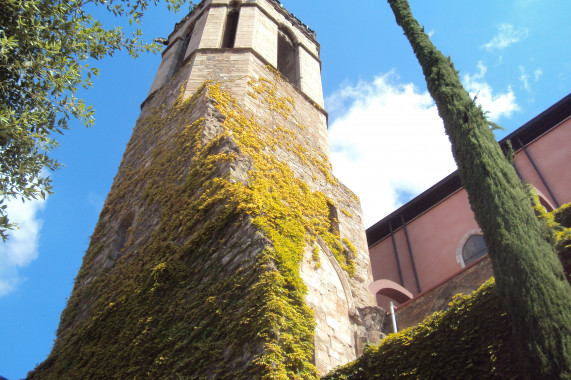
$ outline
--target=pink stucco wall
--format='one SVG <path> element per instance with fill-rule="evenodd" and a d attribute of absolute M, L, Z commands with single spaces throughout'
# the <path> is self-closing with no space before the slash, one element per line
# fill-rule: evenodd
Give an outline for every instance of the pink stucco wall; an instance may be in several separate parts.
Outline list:
<path fill-rule="evenodd" d="M 571 202 L 571 172 L 570 168 L 571 162 L 571 118 L 568 118 L 557 126 L 538 138 L 527 146 L 527 150 L 532 159 L 535 163 L 555 197 L 560 204 Z M 519 151 L 516 155 L 514 162 L 520 174 L 526 182 L 532 183 L 549 202 L 556 206 L 549 193 L 537 174 L 528 158 L 523 151 Z"/>
<path fill-rule="evenodd" d="M 479 230 L 469 205 L 466 190 L 460 189 L 427 211 L 406 224 L 421 290 L 426 292 L 460 271 L 464 265 L 461 259 L 457 257 L 467 237 Z M 527 150 L 553 193 L 559 204 L 571 202 L 571 171 L 569 167 L 571 160 L 571 150 L 569 146 L 571 139 L 571 117 L 526 146 Z M 390 235 L 369 248 L 373 276 L 374 280 L 385 279 L 400 283 L 392 241 Z M 404 228 L 399 228 L 394 234 L 403 277 L 403 286 L 415 296 L 419 294 L 405 237 Z M 514 162 L 520 174 L 525 181 L 533 184 L 549 203 L 556 206 L 525 153 L 521 150 L 516 153 Z M 377 294 L 377 302 L 381 307 L 388 308 L 391 299 Z"/>

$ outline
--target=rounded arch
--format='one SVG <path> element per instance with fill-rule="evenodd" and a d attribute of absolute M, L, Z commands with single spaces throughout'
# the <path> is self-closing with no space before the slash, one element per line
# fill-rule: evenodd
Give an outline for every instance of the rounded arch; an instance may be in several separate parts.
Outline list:
<path fill-rule="evenodd" d="M 544 207 L 547 212 L 551 212 L 555 209 L 554 205 L 550 202 L 548 197 L 547 197 L 536 187 L 532 185 L 534 190 L 537 194 L 539 198 L 540 204 Z"/>
<path fill-rule="evenodd" d="M 369 291 L 374 295 L 380 294 L 388 297 L 401 304 L 415 297 L 412 293 L 402 286 L 390 280 L 386 279 L 380 279 L 382 280 L 377 280 L 369 284 L 368 287 Z"/>
<path fill-rule="evenodd" d="M 464 248 L 468 240 L 473 236 L 482 236 L 482 232 L 480 228 L 475 228 L 477 229 L 472 229 L 468 231 L 464 234 L 460 240 L 456 249 L 456 261 L 460 264 L 462 268 L 466 267 L 469 263 L 466 263 L 465 258 L 464 260 L 463 254 Z"/>
<path fill-rule="evenodd" d="M 299 43 L 294 33 L 285 25 L 282 24 L 278 26 L 277 39 L 277 67 L 278 71 L 294 85 L 299 87 L 300 83 L 300 78 L 299 55 L 298 49 Z"/>
<path fill-rule="evenodd" d="M 278 32 L 280 32 L 284 34 L 287 38 L 294 45 L 299 45 L 299 40 L 295 34 L 291 29 L 290 27 L 283 23 L 278 24 Z"/>
<path fill-rule="evenodd" d="M 456 260 L 461 266 L 463 268 L 469 265 L 488 253 L 488 249 L 484 240 L 481 229 L 472 229 L 465 233 L 458 245 L 456 251 Z"/>

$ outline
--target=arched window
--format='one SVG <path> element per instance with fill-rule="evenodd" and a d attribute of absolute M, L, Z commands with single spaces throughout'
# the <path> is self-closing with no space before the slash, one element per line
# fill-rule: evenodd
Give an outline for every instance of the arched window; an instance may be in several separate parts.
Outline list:
<path fill-rule="evenodd" d="M 235 44 L 238 23 L 239 17 L 239 3 L 235 2 L 230 4 L 227 16 L 223 38 L 222 43 L 222 48 L 233 48 Z"/>
<path fill-rule="evenodd" d="M 103 264 L 103 268 L 107 270 L 113 267 L 118 259 L 123 255 L 124 251 L 130 231 L 132 225 L 135 217 L 134 211 L 130 211 L 123 217 L 116 230 L 112 240 L 110 244 L 108 253 L 106 258 Z"/>
<path fill-rule="evenodd" d="M 135 215 L 134 211 L 131 211 L 124 216 L 115 232 L 115 236 L 111 246 L 111 250 L 110 255 L 114 260 L 118 259 L 122 255 L 122 251 L 126 244 L 129 231 L 134 219 Z"/>
<path fill-rule="evenodd" d="M 462 251 L 462 257 L 464 261 L 465 265 L 469 265 L 481 257 L 488 253 L 488 249 L 482 235 L 471 235 L 468 239 L 464 245 Z"/>
<path fill-rule="evenodd" d="M 280 29 L 278 32 L 278 58 L 277 67 L 281 74 L 289 80 L 293 85 L 299 86 L 299 72 L 297 52 L 295 41 L 287 31 Z"/>
<path fill-rule="evenodd" d="M 173 76 L 179 70 L 183 63 L 185 58 L 187 49 L 191 39 L 194 25 L 192 25 L 192 26 L 188 28 L 187 32 L 186 32 L 181 44 L 179 50 L 177 54 L 177 60 L 175 66 L 173 70 Z"/>

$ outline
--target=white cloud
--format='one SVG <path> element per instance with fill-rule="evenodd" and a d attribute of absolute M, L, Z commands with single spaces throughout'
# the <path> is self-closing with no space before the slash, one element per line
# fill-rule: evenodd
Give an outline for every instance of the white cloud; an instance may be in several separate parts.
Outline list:
<path fill-rule="evenodd" d="M 339 179 L 360 197 L 366 226 L 372 225 L 412 197 L 423 191 L 456 169 L 449 143 L 435 105 L 428 93 L 418 91 L 413 84 L 398 83 L 398 77 L 393 71 L 375 78 L 372 83 L 362 81 L 355 85 L 346 84 L 326 99 L 327 108 L 331 115 L 336 115 L 329 128 L 329 138 L 334 172 Z"/>
<path fill-rule="evenodd" d="M 38 246 L 39 234 L 42 224 L 41 220 L 38 219 L 37 213 L 43 209 L 46 201 L 42 200 L 37 200 L 27 201 L 23 204 L 21 200 L 13 200 L 6 203 L 8 215 L 11 222 L 16 222 L 20 228 L 8 232 L 9 236 L 8 240 L 4 243 L 0 242 L 0 296 L 3 296 L 13 291 L 21 280 L 18 273 L 19 269 L 24 267 L 38 257 Z"/>
<path fill-rule="evenodd" d="M 525 66 L 521 65 L 519 67 L 520 72 L 520 76 L 519 79 L 522 83 L 523 86 L 526 91 L 531 93 L 532 90 L 530 80 L 530 76 L 527 72 Z M 534 82 L 538 82 L 540 78 L 543 74 L 543 72 L 541 68 L 537 68 L 532 74 Z"/>
<path fill-rule="evenodd" d="M 464 86 L 471 96 L 476 98 L 477 103 L 481 105 L 484 111 L 488 112 L 488 116 L 490 120 L 497 121 L 502 117 L 510 117 L 512 113 L 519 109 L 514 92 L 510 86 L 505 93 L 494 94 L 491 87 L 484 79 L 487 69 L 483 62 L 478 62 L 478 72 L 475 74 L 467 74 L 463 76 L 462 81 Z"/>
<path fill-rule="evenodd" d="M 516 28 L 510 24 L 501 24 L 498 28 L 498 34 L 492 38 L 489 42 L 482 46 L 488 50 L 500 50 L 505 48 L 513 44 L 523 40 L 528 37 L 529 31 L 525 28 Z"/>
<path fill-rule="evenodd" d="M 434 103 L 428 92 L 421 92 L 411 83 L 399 83 L 397 74 L 393 71 L 377 77 L 371 82 L 361 81 L 355 85 L 345 83 L 325 100 L 331 119 L 329 137 L 332 162 L 335 175 L 360 197 L 366 227 L 370 226 L 434 184 L 456 169 L 451 152 L 450 144 Z M 489 114 L 490 119 L 495 121 L 502 116 L 508 116 L 518 108 L 512 88 L 501 94 L 494 94 L 491 87 L 484 80 L 487 68 L 479 62 L 477 74 L 464 76 L 464 84 L 472 96 L 477 96 L 477 100 Z"/>
<path fill-rule="evenodd" d="M 524 87 L 525 90 L 529 92 L 530 90 L 529 80 L 529 76 L 526 71 L 524 66 L 520 65 L 519 68 L 520 72 L 520 76 L 519 79 L 522 83 Z"/>

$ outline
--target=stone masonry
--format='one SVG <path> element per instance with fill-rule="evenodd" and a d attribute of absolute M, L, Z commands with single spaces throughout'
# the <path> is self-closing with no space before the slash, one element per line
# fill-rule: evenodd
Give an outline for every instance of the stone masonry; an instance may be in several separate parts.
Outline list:
<path fill-rule="evenodd" d="M 358 198 L 331 175 L 327 134 L 327 115 L 323 108 L 318 44 L 312 31 L 273 0 L 204 0 L 175 27 L 119 168 L 59 327 L 53 351 L 29 378 L 132 378 L 137 376 L 206 378 L 313 377 L 359 357 L 367 343 L 378 343 L 385 313 L 376 306 L 367 286 L 372 280 L 364 227 Z M 240 12 L 232 48 L 222 48 L 231 8 Z M 278 59 L 284 54 L 291 54 L 297 65 L 289 80 L 279 73 Z M 292 36 L 295 51 L 278 51 L 280 35 Z M 299 199 L 312 199 L 300 209 L 295 206 Z M 298 249 L 300 225 L 305 248 Z M 282 199 L 272 199 L 272 192 L 284 194 Z"/>
<path fill-rule="evenodd" d="M 277 34 L 279 25 L 292 25 L 290 15 L 272 1 L 243 1 L 241 7 L 235 46 L 231 51 L 216 49 L 220 44 L 228 1 L 217 0 L 201 3 L 194 16 L 179 24 L 168 41 L 181 39 L 187 29 L 194 30 L 185 54 L 191 71 L 184 93 L 189 97 L 205 80 L 232 81 L 227 87 L 250 110 L 267 123 L 271 123 L 274 115 L 248 95 L 248 82 L 251 77 L 258 78 L 267 76 L 267 66 L 277 67 Z M 353 193 L 340 184 L 334 187 L 328 185 L 326 179 L 317 180 L 311 169 L 287 152 L 275 152 L 276 156 L 287 162 L 297 175 L 315 189 L 320 189 L 337 202 L 340 234 L 350 240 L 357 249 L 356 261 L 358 266 L 355 277 L 351 279 L 343 270 L 332 271 L 333 264 L 328 259 L 321 269 L 310 269 L 306 259 L 302 268 L 302 277 L 309 286 L 307 302 L 316 312 L 316 362 L 319 369 L 323 372 L 355 358 L 361 352 L 356 342 L 366 340 L 366 332 L 356 333 L 359 319 L 356 307 L 363 307 L 376 304 L 365 286 L 371 282 L 370 267 L 360 208 Z M 300 87 L 286 86 L 277 89 L 279 95 L 293 97 L 296 105 L 296 113 L 301 121 L 312 128 L 301 131 L 309 142 L 325 156 L 330 156 L 327 134 L 327 116 L 323 109 L 323 98 L 320 73 L 319 46 L 315 39 L 315 33 L 295 22 L 296 27 L 290 29 L 297 38 L 300 69 Z M 160 69 L 168 65 L 168 59 L 164 58 L 151 89 L 151 94 L 164 79 L 166 74 Z M 344 284 L 346 291 L 338 292 L 340 284 Z M 371 341 L 381 338 L 373 333 Z M 328 254 L 320 252 L 320 257 L 327 258 Z"/>

